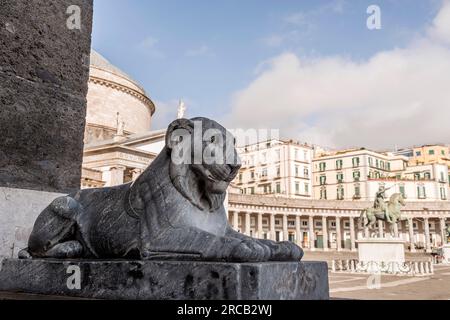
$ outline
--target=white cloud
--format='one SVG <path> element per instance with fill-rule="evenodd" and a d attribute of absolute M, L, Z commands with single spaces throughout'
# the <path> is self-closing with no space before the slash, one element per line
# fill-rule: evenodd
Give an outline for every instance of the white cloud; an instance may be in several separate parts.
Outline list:
<path fill-rule="evenodd" d="M 168 101 L 155 101 L 156 108 L 156 112 L 152 118 L 152 130 L 164 129 L 168 127 L 169 124 L 177 118 L 177 113 L 179 102 L 180 101 L 176 99 L 172 99 Z"/>
<path fill-rule="evenodd" d="M 203 44 L 199 47 L 190 49 L 186 51 L 185 55 L 189 57 L 195 57 L 202 56 L 211 55 L 211 51 L 209 47 L 208 46 Z"/>
<path fill-rule="evenodd" d="M 420 39 L 403 48 L 379 52 L 366 61 L 357 62 L 339 56 L 320 58 L 302 58 L 288 52 L 274 58 L 249 86 L 234 95 L 230 114 L 227 120 L 230 126 L 280 128 L 284 136 L 327 146 L 341 147 L 360 146 L 379 148 L 438 142 L 450 142 L 450 46 L 450 2 L 446 1 L 426 35 Z"/>
<path fill-rule="evenodd" d="M 151 36 L 148 36 L 139 43 L 137 47 L 140 51 L 144 52 L 153 58 L 164 58 L 165 56 L 163 52 L 159 50 L 157 44 L 158 46 L 159 41 L 158 39 Z"/>

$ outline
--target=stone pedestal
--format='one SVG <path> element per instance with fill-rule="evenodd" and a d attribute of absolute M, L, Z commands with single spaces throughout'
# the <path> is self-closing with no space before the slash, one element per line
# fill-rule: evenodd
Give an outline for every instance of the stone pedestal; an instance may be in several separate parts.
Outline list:
<path fill-rule="evenodd" d="M 442 247 L 442 254 L 444 258 L 443 259 L 443 263 L 450 264 L 450 244 L 447 244 Z"/>
<path fill-rule="evenodd" d="M 395 273 L 399 271 L 399 267 L 405 263 L 405 241 L 397 238 L 392 238 L 388 239 L 384 238 L 371 238 L 367 239 L 362 239 L 357 241 L 358 245 L 359 262 L 365 264 L 369 264 L 367 272 L 382 272 L 386 270 L 390 273 Z"/>
<path fill-rule="evenodd" d="M 14 293 L 24 293 L 99 299 L 125 300 L 129 299 L 148 300 L 177 300 L 181 299 L 196 300 L 310 300 L 329 299 L 328 268 L 326 262 L 307 262 L 235 263 L 226 263 L 175 261 L 61 261 L 4 259 L 0 273 L 0 291 Z M 77 290 L 77 280 L 80 286 Z"/>

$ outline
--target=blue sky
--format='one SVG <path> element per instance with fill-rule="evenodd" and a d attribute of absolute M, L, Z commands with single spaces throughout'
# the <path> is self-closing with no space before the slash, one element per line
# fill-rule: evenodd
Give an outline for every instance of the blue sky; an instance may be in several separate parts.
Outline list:
<path fill-rule="evenodd" d="M 143 85 L 151 97 L 159 106 L 155 128 L 167 126 L 167 122 L 176 112 L 176 100 L 182 98 L 188 102 L 188 116 L 206 116 L 221 120 L 234 121 L 229 116 L 232 111 L 236 94 L 244 90 L 260 77 L 272 60 L 285 54 L 291 54 L 309 61 L 331 57 L 338 57 L 349 60 L 356 64 L 365 62 L 378 53 L 405 47 L 424 33 L 442 7 L 442 1 L 436 0 L 334 1 L 266 0 L 207 0 L 176 1 L 172 0 L 96 0 L 94 11 L 93 47 L 113 63 L 122 69 Z M 382 9 L 382 30 L 371 31 L 366 28 L 367 6 L 377 4 Z M 305 118 L 314 119 L 321 115 L 312 113 Z"/>

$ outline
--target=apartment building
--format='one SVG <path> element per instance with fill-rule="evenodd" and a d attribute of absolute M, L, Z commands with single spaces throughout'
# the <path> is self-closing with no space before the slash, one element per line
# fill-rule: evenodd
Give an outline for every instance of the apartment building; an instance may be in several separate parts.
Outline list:
<path fill-rule="evenodd" d="M 448 168 L 445 164 L 408 165 L 408 157 L 401 155 L 395 155 L 391 153 L 380 153 L 365 149 L 354 149 L 319 155 L 313 160 L 313 190 L 315 199 L 340 200 L 373 200 L 377 190 L 382 186 L 388 189 L 386 196 L 388 197 L 394 193 L 402 193 L 407 200 L 448 200 Z"/>
<path fill-rule="evenodd" d="M 242 167 L 237 177 L 234 182 L 234 185 L 239 188 L 242 194 L 258 194 L 262 195 L 273 194 L 279 196 L 308 199 L 312 197 L 312 169 L 313 149 L 311 146 L 290 140 L 283 140 L 276 139 L 236 148 L 242 160 Z"/>

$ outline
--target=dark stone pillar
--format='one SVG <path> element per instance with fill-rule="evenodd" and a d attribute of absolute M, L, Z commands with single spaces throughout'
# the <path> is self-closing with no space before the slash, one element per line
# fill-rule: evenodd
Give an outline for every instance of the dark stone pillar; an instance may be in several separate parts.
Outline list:
<path fill-rule="evenodd" d="M 86 106 L 86 97 L 89 72 L 93 0 L 0 0 L 0 187 L 27 189 L 52 192 L 67 193 L 77 190 L 80 186 Z"/>

